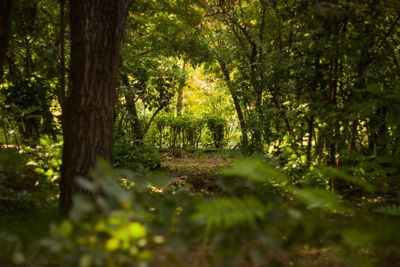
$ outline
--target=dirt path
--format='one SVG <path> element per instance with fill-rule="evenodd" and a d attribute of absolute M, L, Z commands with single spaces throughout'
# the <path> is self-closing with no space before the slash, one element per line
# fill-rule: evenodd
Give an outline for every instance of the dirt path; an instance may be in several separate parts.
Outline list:
<path fill-rule="evenodd" d="M 211 156 L 209 157 L 200 158 L 198 157 L 192 157 L 174 158 L 170 157 L 165 159 L 162 163 L 162 167 L 168 175 L 172 176 L 177 178 L 177 182 L 182 183 L 188 183 L 192 184 L 195 191 L 213 191 L 218 190 L 217 181 L 218 181 L 219 173 L 218 173 L 220 169 L 230 165 L 232 163 L 232 159 L 230 158 L 218 156 Z"/>

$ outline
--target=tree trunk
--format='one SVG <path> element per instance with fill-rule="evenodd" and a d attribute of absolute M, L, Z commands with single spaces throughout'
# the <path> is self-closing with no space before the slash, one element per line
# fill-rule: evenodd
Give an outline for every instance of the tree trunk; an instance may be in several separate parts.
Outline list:
<path fill-rule="evenodd" d="M 62 110 L 63 112 L 65 108 L 64 103 L 65 105 L 66 87 L 66 76 L 65 78 L 66 73 L 65 52 L 65 29 L 66 25 L 65 20 L 65 4 L 66 0 L 60 0 L 60 31 L 59 35 L 60 47 L 60 64 L 59 69 L 60 81 L 59 102 Z"/>
<path fill-rule="evenodd" d="M 64 142 L 61 171 L 60 192 L 60 207 L 64 212 L 69 210 L 72 204 L 72 198 L 74 194 L 85 191 L 76 183 L 75 177 L 79 176 L 91 179 L 88 175 L 90 169 L 99 157 L 111 161 L 113 149 L 113 137 L 114 111 L 116 88 L 116 76 L 119 63 L 119 48 L 124 30 L 124 26 L 130 0 L 70 0 L 71 41 L 71 63 L 70 80 L 71 88 L 65 104 L 64 125 Z"/>
<path fill-rule="evenodd" d="M 135 96 L 136 95 L 132 92 L 125 92 L 124 98 L 125 98 L 126 105 L 126 109 L 128 113 L 129 122 L 131 126 L 131 129 L 133 133 L 135 138 L 138 142 L 142 140 L 144 136 L 144 134 L 142 128 L 137 111 L 136 104 L 134 100 Z"/>
<path fill-rule="evenodd" d="M 177 117 L 181 116 L 183 107 L 183 98 L 184 96 L 183 91 L 186 81 L 186 77 L 182 78 L 181 78 L 179 83 L 178 90 L 177 102 L 176 107 Z M 186 66 L 186 62 L 184 60 L 182 70 L 185 71 Z"/>
<path fill-rule="evenodd" d="M 181 116 L 183 107 L 183 90 L 184 86 L 179 85 L 178 90 L 177 102 L 176 107 L 177 117 Z"/>
<path fill-rule="evenodd" d="M 6 56 L 8 49 L 8 45 L 10 36 L 11 24 L 11 14 L 12 0 L 1 0 L 0 5 L 0 81 L 2 80 L 4 71 L 3 67 Z"/>
<path fill-rule="evenodd" d="M 242 146 L 246 151 L 248 148 L 248 142 L 247 127 L 242 109 L 240 105 L 238 97 L 234 89 L 230 78 L 230 74 L 226 66 L 225 62 L 221 61 L 223 60 L 218 60 L 220 67 L 224 77 L 224 79 L 228 87 L 233 101 L 237 116 L 238 116 L 239 123 L 242 135 Z"/>
<path fill-rule="evenodd" d="M 312 115 L 307 119 L 308 123 L 308 138 L 306 155 L 307 161 L 306 160 L 307 167 L 309 167 L 311 166 L 312 158 L 312 146 L 314 131 L 314 116 Z"/>

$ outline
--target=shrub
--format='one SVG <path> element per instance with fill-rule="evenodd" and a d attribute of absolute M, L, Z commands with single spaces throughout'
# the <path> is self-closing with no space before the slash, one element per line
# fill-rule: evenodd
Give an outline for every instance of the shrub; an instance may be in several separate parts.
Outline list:
<path fill-rule="evenodd" d="M 224 119 L 220 117 L 211 115 L 207 115 L 205 119 L 206 119 L 207 123 L 207 127 L 211 135 L 215 148 L 222 148 L 224 140 L 224 136 L 225 126 L 226 123 Z"/>
<path fill-rule="evenodd" d="M 154 169 L 160 166 L 162 158 L 160 154 L 157 149 L 153 146 L 145 142 L 136 141 L 132 136 L 128 135 L 124 135 L 115 141 L 114 148 L 114 162 L 116 167 L 122 167 L 131 169 L 135 170 L 139 168 L 147 168 Z"/>
<path fill-rule="evenodd" d="M 28 165 L 29 161 L 28 155 L 22 151 L 18 151 L 14 149 L 0 149 L 0 211 L 5 211 L 28 210 L 45 205 L 46 200 L 44 196 L 40 194 L 41 189 L 38 185 L 39 181 L 43 179 L 42 177 L 35 172 L 35 167 L 32 165 Z"/>

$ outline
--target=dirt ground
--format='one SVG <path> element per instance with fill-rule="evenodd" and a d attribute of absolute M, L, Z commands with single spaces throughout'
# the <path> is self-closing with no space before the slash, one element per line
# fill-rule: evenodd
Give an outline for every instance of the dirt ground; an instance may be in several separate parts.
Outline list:
<path fill-rule="evenodd" d="M 166 157 L 161 165 L 162 167 L 169 176 L 176 177 L 176 181 L 179 183 L 189 183 L 193 185 L 193 190 L 197 192 L 218 191 L 218 187 L 217 185 L 219 174 L 219 170 L 230 165 L 233 161 L 232 158 L 217 156 L 209 156 L 207 157 Z"/>

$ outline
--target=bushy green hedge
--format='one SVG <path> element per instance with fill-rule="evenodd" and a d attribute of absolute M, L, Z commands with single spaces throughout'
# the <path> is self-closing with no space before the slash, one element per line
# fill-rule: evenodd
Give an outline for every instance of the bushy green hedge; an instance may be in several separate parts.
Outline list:
<path fill-rule="evenodd" d="M 190 114 L 185 114 L 178 117 L 167 115 L 159 116 L 155 122 L 152 130 L 147 138 L 156 144 L 160 148 L 164 147 L 171 148 L 192 148 L 207 147 L 222 148 L 227 142 L 225 138 L 226 122 L 221 116 L 207 114 L 200 117 Z"/>
<path fill-rule="evenodd" d="M 127 168 L 135 170 L 139 168 L 148 168 L 153 169 L 159 166 L 161 162 L 161 156 L 155 146 L 143 141 L 138 141 L 131 135 L 127 134 L 116 139 L 114 145 L 114 162 L 115 166 Z"/>

